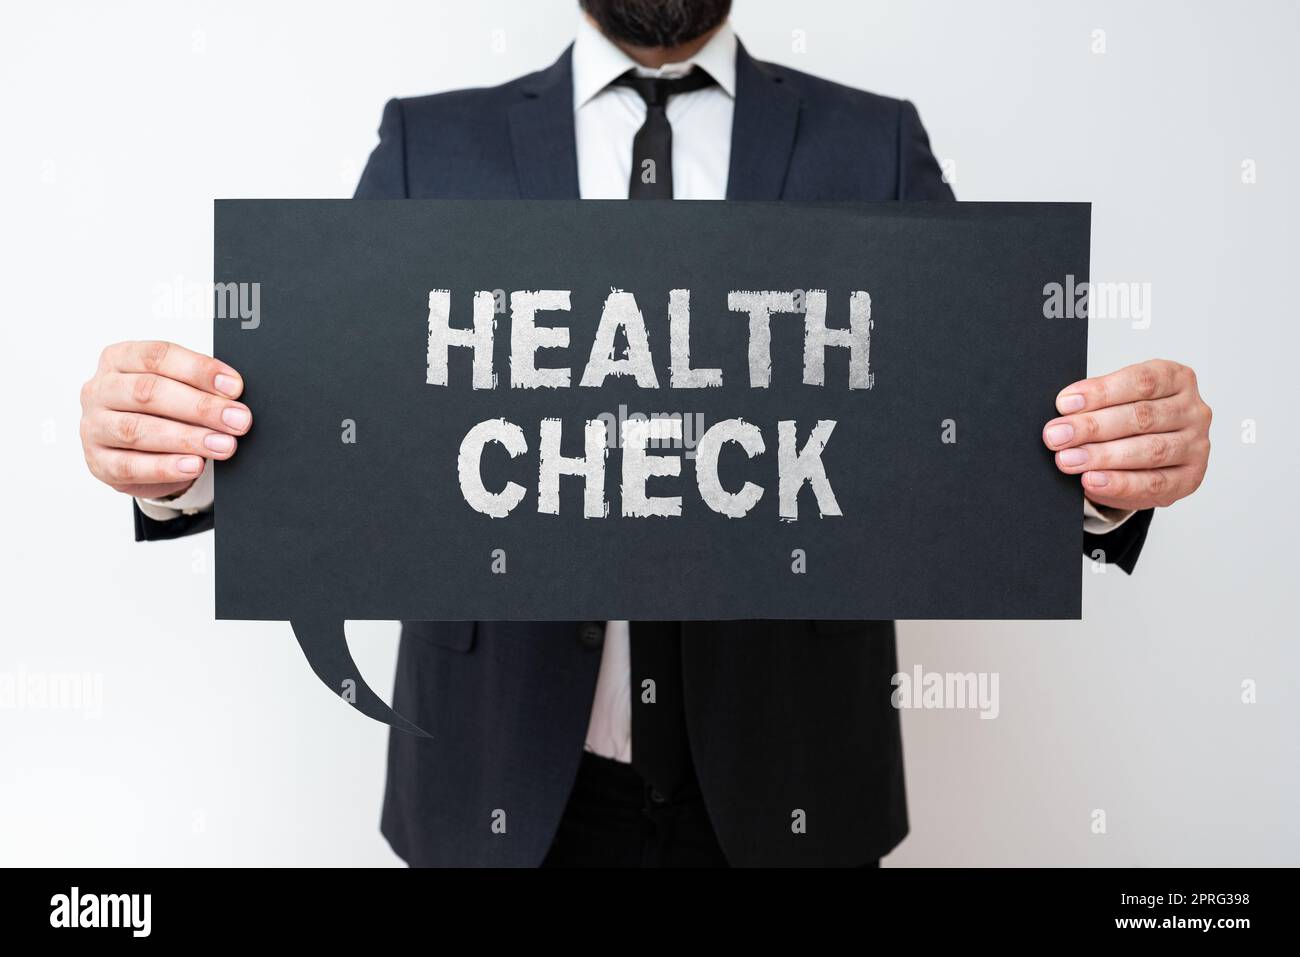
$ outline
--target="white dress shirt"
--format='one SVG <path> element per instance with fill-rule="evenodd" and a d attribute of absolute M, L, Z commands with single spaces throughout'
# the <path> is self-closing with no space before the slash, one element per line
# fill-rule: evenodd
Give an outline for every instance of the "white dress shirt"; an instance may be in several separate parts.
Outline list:
<path fill-rule="evenodd" d="M 648 77 L 680 77 L 697 64 L 717 82 L 716 86 L 671 96 L 665 110 L 673 130 L 672 165 L 674 198 L 717 200 L 726 198 L 735 92 L 737 40 L 729 24 L 725 24 L 693 58 L 655 70 L 640 67 L 583 17 L 573 46 L 572 63 L 579 192 L 582 199 L 628 199 L 634 136 L 645 120 L 646 108 L 641 96 L 630 87 L 609 85 L 629 69 Z"/>
<path fill-rule="evenodd" d="M 610 41 L 585 16 L 581 18 L 572 54 L 576 149 L 581 199 L 624 199 L 628 198 L 634 136 L 645 119 L 645 103 L 634 89 L 609 84 L 632 68 L 645 77 L 679 77 L 697 65 L 709 73 L 718 85 L 670 97 L 665 110 L 673 131 L 672 168 L 675 199 L 720 200 L 726 196 L 735 95 L 737 39 L 729 23 L 724 25 L 693 58 L 655 70 L 643 68 Z M 609 621 L 606 626 L 600 667 L 586 741 L 588 751 L 624 762 L 631 761 L 631 683 L 628 621 Z M 137 499 L 144 514 L 161 521 L 208 508 L 214 502 L 210 460 L 200 478 L 183 495 L 167 500 Z M 1114 510 L 1103 512 L 1084 500 L 1084 529 L 1099 534 L 1115 529 L 1133 513 Z"/>

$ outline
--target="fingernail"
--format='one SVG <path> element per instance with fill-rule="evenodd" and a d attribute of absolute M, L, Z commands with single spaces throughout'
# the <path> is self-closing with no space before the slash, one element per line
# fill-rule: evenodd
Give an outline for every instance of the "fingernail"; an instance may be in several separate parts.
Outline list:
<path fill-rule="evenodd" d="M 1044 437 L 1046 442 L 1049 446 L 1058 446 L 1066 443 L 1070 441 L 1074 435 L 1074 431 L 1071 425 L 1062 423 L 1045 429 Z"/>
<path fill-rule="evenodd" d="M 1058 397 L 1057 404 L 1058 411 L 1063 414 L 1067 414 L 1081 410 L 1086 403 L 1085 396 L 1075 393 L 1070 393 Z"/>
<path fill-rule="evenodd" d="M 178 470 L 183 473 L 190 474 L 194 474 L 200 471 L 203 466 L 203 461 L 200 457 L 194 456 L 183 456 L 177 463 Z"/>
<path fill-rule="evenodd" d="M 247 410 L 235 407 L 226 408 L 222 413 L 222 419 L 224 423 L 232 429 L 241 430 L 247 428 L 251 421 L 251 415 Z"/>
<path fill-rule="evenodd" d="M 214 380 L 214 386 L 218 392 L 233 398 L 240 394 L 242 387 L 242 383 L 238 378 L 223 374 L 217 374 Z"/>
<path fill-rule="evenodd" d="M 1089 456 L 1086 450 L 1080 448 L 1063 450 L 1058 454 L 1060 463 L 1065 466 L 1072 467 L 1082 465 L 1087 462 Z"/>
<path fill-rule="evenodd" d="M 232 437 L 221 434 L 214 433 L 206 436 L 203 441 L 205 447 L 214 452 L 221 453 L 226 453 L 231 451 L 234 447 L 235 441 Z"/>
<path fill-rule="evenodd" d="M 1100 487 L 1108 485 L 1108 478 L 1107 473 L 1099 471 L 1085 472 L 1083 476 L 1083 481 L 1087 484 L 1093 487 Z"/>

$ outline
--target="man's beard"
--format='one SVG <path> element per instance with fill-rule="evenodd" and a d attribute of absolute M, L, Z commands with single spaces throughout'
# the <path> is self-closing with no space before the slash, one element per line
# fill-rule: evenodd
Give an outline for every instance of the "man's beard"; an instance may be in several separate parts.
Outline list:
<path fill-rule="evenodd" d="M 580 0 L 580 5 L 595 21 L 601 31 L 611 38 L 638 47 L 675 47 L 696 39 L 712 30 L 725 20 L 731 7 L 731 0 Z"/>

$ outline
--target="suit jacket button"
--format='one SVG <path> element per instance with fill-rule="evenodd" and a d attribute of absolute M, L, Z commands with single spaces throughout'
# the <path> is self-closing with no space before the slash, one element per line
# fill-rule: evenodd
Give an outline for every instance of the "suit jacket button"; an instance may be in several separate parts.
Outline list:
<path fill-rule="evenodd" d="M 604 637 L 605 627 L 603 622 L 588 622 L 583 625 L 579 632 L 579 642 L 583 647 L 591 649 L 602 647 Z"/>

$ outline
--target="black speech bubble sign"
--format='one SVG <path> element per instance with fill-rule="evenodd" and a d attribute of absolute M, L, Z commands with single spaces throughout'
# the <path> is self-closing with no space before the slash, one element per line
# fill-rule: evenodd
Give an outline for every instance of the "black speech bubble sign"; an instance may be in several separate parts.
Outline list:
<path fill-rule="evenodd" d="M 231 200 L 217 202 L 215 279 L 219 284 L 258 284 L 256 319 L 217 315 L 214 352 L 244 374 L 255 426 L 232 461 L 218 464 L 217 615 L 223 619 L 289 620 L 314 672 L 362 713 L 419 734 L 365 685 L 347 649 L 342 622 L 359 619 L 453 620 L 1079 618 L 1080 488 L 1055 468 L 1039 437 L 1058 389 L 1086 374 L 1086 320 L 1045 316 L 1044 287 L 1087 281 L 1090 209 L 1084 204 L 865 204 Z M 739 416 L 761 428 L 767 451 L 750 459 L 733 447 L 720 459 L 719 474 L 732 491 L 753 480 L 766 490 L 749 515 L 733 519 L 706 508 L 687 458 L 678 479 L 650 479 L 650 494 L 683 496 L 678 519 L 621 516 L 618 448 L 610 450 L 605 480 L 610 516 L 584 520 L 581 479 L 562 478 L 560 515 L 538 514 L 537 451 L 541 419 L 562 420 L 565 456 L 581 455 L 583 422 L 624 412 L 680 413 L 709 425 Z M 538 351 L 537 366 L 571 368 L 569 388 L 510 388 L 510 314 L 498 315 L 493 346 L 497 388 L 472 390 L 470 350 L 452 348 L 447 386 L 427 385 L 428 295 L 449 289 L 452 325 L 468 328 L 476 291 L 569 290 L 571 308 L 536 321 L 569 329 L 569 347 Z M 773 316 L 771 385 L 754 389 L 748 376 L 748 317 L 726 307 L 730 290 L 827 291 L 828 326 L 847 326 L 851 293 L 865 289 L 872 302 L 871 389 L 849 389 L 847 349 L 828 348 L 822 387 L 802 381 L 803 316 Z M 596 389 L 578 386 L 610 289 L 632 292 L 644 318 L 660 388 L 651 390 L 619 377 Z M 781 521 L 777 507 L 777 422 L 794 420 L 800 444 L 819 419 L 837 422 L 822 459 L 843 515 L 820 518 L 811 490 L 802 489 L 798 521 Z M 467 506 L 456 477 L 458 444 L 473 424 L 502 417 L 522 427 L 529 449 L 516 460 L 491 447 L 481 462 L 485 484 L 494 490 L 514 480 L 529 492 L 508 518 L 491 518 Z M 671 289 L 690 289 L 692 366 L 723 369 L 722 388 L 677 389 L 669 387 L 668 302 Z M 495 548 L 509 556 L 506 575 L 490 570 Z M 806 555 L 803 573 L 792 572 L 795 548 Z M 355 423 L 354 443 L 343 442 L 343 420 Z M 955 422 L 957 442 L 943 442 L 946 422 Z"/>

